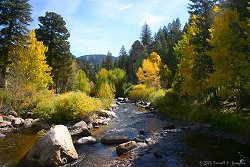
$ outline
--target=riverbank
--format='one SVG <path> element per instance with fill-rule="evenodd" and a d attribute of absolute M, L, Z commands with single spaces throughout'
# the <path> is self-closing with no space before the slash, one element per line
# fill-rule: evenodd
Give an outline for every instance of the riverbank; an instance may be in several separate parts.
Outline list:
<path fill-rule="evenodd" d="M 238 162 L 242 160 L 249 163 L 250 156 L 249 147 L 250 144 L 239 141 L 236 142 L 229 138 L 224 138 L 225 135 L 220 132 L 215 131 L 205 124 L 199 124 L 192 122 L 176 120 L 170 118 L 154 110 L 149 111 L 134 104 L 128 103 L 120 103 L 119 101 L 117 108 L 113 110 L 117 116 L 114 119 L 110 120 L 110 123 L 105 125 L 100 125 L 95 128 L 90 129 L 91 136 L 96 139 L 96 144 L 90 144 L 74 145 L 79 156 L 79 159 L 69 165 L 76 167 L 87 166 L 153 166 L 200 166 L 200 163 L 204 161 L 213 161 L 220 162 L 224 160 Z M 8 134 L 6 138 L 0 139 L 0 150 L 1 154 L 0 161 L 2 166 L 13 166 L 7 164 L 13 164 L 14 157 L 21 154 L 25 154 L 34 143 L 37 139 L 36 133 L 26 132 L 25 133 L 21 132 Z M 118 155 L 116 148 L 117 144 L 109 145 L 101 143 L 101 139 L 106 135 L 121 136 L 127 136 L 130 141 L 136 141 L 138 147 L 122 155 Z M 8 149 L 8 155 L 3 153 Z M 25 146 L 26 147 L 21 149 L 21 146 Z M 74 138 L 72 139 L 75 141 L 78 139 Z M 8 142 L 8 147 L 5 147 Z"/>

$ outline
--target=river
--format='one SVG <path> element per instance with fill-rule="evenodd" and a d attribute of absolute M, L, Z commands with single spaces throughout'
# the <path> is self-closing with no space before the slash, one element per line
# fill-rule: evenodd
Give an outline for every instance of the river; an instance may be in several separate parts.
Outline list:
<path fill-rule="evenodd" d="M 72 163 L 71 166 L 77 167 L 88 166 L 86 167 L 115 166 L 128 166 L 149 167 L 166 166 L 170 167 L 193 166 L 237 166 L 240 164 L 244 166 L 248 165 L 250 158 L 250 146 L 246 144 L 242 144 L 212 136 L 200 131 L 182 131 L 183 122 L 165 118 L 161 114 L 154 112 L 147 112 L 133 104 L 121 104 L 115 111 L 117 118 L 114 118 L 110 124 L 102 126 L 98 129 L 93 129 L 91 132 L 93 137 L 95 137 L 99 142 L 93 145 L 87 145 L 75 146 L 79 156 L 77 161 Z M 0 166 L 14 166 L 18 161 L 32 146 L 36 142 L 38 137 L 35 130 L 28 130 L 9 134 L 4 138 L 0 139 Z M 113 134 L 126 135 L 132 140 L 138 136 L 140 132 L 145 135 L 141 136 L 147 141 L 147 144 L 139 144 L 139 147 L 126 155 L 118 156 L 116 152 L 116 146 L 105 145 L 100 143 L 100 139 L 107 134 Z M 168 125 L 175 125 L 176 129 L 167 131 L 161 129 Z"/>

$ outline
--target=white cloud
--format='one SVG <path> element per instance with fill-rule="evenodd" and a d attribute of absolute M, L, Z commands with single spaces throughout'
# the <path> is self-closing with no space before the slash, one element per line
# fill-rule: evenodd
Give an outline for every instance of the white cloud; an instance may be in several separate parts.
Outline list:
<path fill-rule="evenodd" d="M 140 18 L 139 25 L 141 26 L 146 22 L 149 26 L 153 27 L 157 27 L 164 23 L 168 18 L 169 17 L 164 16 L 160 16 L 149 13 L 142 13 L 140 14 Z"/>
<path fill-rule="evenodd" d="M 132 2 L 131 4 L 129 4 L 118 9 L 118 11 L 121 11 L 126 10 L 132 7 L 133 6 Z"/>

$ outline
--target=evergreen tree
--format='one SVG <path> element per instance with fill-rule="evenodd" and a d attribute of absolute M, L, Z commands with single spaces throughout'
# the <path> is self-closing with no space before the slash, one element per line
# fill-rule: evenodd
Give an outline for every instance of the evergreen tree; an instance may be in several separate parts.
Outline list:
<path fill-rule="evenodd" d="M 102 68 L 104 68 L 108 70 L 112 69 L 113 67 L 112 53 L 108 51 L 107 55 L 103 60 L 102 64 Z"/>
<path fill-rule="evenodd" d="M 61 16 L 53 12 L 47 12 L 46 11 L 45 16 L 40 16 L 39 19 L 40 23 L 38 29 L 36 29 L 37 37 L 38 40 L 43 41 L 46 46 L 48 46 L 48 51 L 46 54 L 48 64 L 52 67 L 52 72 L 56 94 L 59 90 L 62 92 L 66 91 L 68 83 L 69 83 L 69 79 L 73 71 L 71 66 L 72 62 L 72 55 L 70 52 L 70 46 L 68 40 L 68 39 L 70 35 L 66 27 L 66 23 L 65 22 Z"/>
<path fill-rule="evenodd" d="M 118 68 L 123 69 L 128 75 L 129 71 L 129 57 L 124 46 L 125 45 L 123 45 L 120 50 L 118 61 Z"/>
<path fill-rule="evenodd" d="M 182 35 L 181 24 L 179 18 L 176 18 L 178 19 L 172 21 L 172 23 L 169 23 L 167 27 L 167 39 L 166 39 L 168 47 L 169 48 L 167 53 L 164 59 L 166 61 L 164 61 L 170 69 L 174 75 L 175 71 L 176 73 L 177 64 L 177 60 L 174 54 L 174 48 L 180 39 L 181 39 Z"/>
<path fill-rule="evenodd" d="M 152 40 L 152 33 L 150 29 L 150 28 L 147 23 L 145 23 L 142 28 L 140 36 L 141 41 L 144 45 L 145 46 L 149 46 L 151 44 Z"/>
<path fill-rule="evenodd" d="M 240 15 L 239 16 L 239 17 L 241 21 L 245 20 L 245 18 L 249 18 L 250 16 L 250 14 L 247 9 L 249 0 L 222 0 L 221 4 L 222 8 L 228 8 L 234 10 L 235 8 Z"/>
<path fill-rule="evenodd" d="M 28 32 L 28 31 L 27 27 L 32 20 L 31 15 L 31 6 L 28 2 L 28 0 L 1 0 L 0 3 L 0 56 L 0 88 L 5 88 L 6 72 L 7 66 L 11 63 L 10 59 L 10 55 L 9 55 L 14 46 L 14 45 L 23 40 L 23 39 Z"/>

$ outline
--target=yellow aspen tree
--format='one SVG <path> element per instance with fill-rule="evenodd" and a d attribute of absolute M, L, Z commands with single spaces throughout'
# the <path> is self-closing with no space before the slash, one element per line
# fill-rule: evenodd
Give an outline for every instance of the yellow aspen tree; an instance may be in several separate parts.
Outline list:
<path fill-rule="evenodd" d="M 138 78 L 139 82 L 140 83 L 144 84 L 147 86 L 152 87 L 156 87 L 156 88 L 160 87 L 160 72 L 162 64 L 160 56 L 155 52 L 152 52 L 147 59 L 144 59 L 143 62 L 142 67 L 139 68 L 137 74 L 136 74 Z"/>
<path fill-rule="evenodd" d="M 199 53 L 197 52 L 198 46 L 194 44 L 195 39 L 196 39 L 198 34 L 201 33 L 198 31 L 200 31 L 197 25 L 199 23 L 198 16 L 194 15 L 192 17 L 192 21 L 188 26 L 187 31 L 188 32 L 184 33 L 182 41 L 180 43 L 181 45 L 180 52 L 183 56 L 179 65 L 178 70 L 182 78 L 181 88 L 181 94 L 183 95 L 198 96 L 202 91 L 204 87 L 204 81 L 201 76 L 203 75 L 204 71 L 201 71 L 203 64 L 200 64 L 199 59 Z"/>
<path fill-rule="evenodd" d="M 37 41 L 35 32 L 36 31 L 32 30 L 29 35 L 28 41 L 25 45 L 23 44 L 19 44 L 19 46 L 14 50 L 12 54 L 15 59 L 13 63 L 10 68 L 10 84 L 14 84 L 11 86 L 20 87 L 31 86 L 38 90 L 42 90 L 47 88 L 50 83 L 52 83 L 51 68 L 46 62 L 46 59 L 45 54 L 47 51 L 47 47 L 43 45 L 43 42 Z"/>
<path fill-rule="evenodd" d="M 230 10 L 228 9 L 221 12 L 218 12 L 214 18 L 211 29 L 210 28 L 211 35 L 211 39 L 208 40 L 210 44 L 213 48 L 209 53 L 209 55 L 212 59 L 214 66 L 214 72 L 210 76 L 208 81 L 208 85 L 217 89 L 218 91 L 218 95 L 225 98 L 234 96 L 238 94 L 240 90 L 247 80 L 249 81 L 249 76 L 245 75 L 244 71 L 249 71 L 249 63 L 247 59 L 247 54 L 243 51 L 245 46 L 245 41 L 242 37 L 239 30 L 241 29 L 240 25 L 242 24 L 239 18 L 239 13 L 235 10 Z"/>

